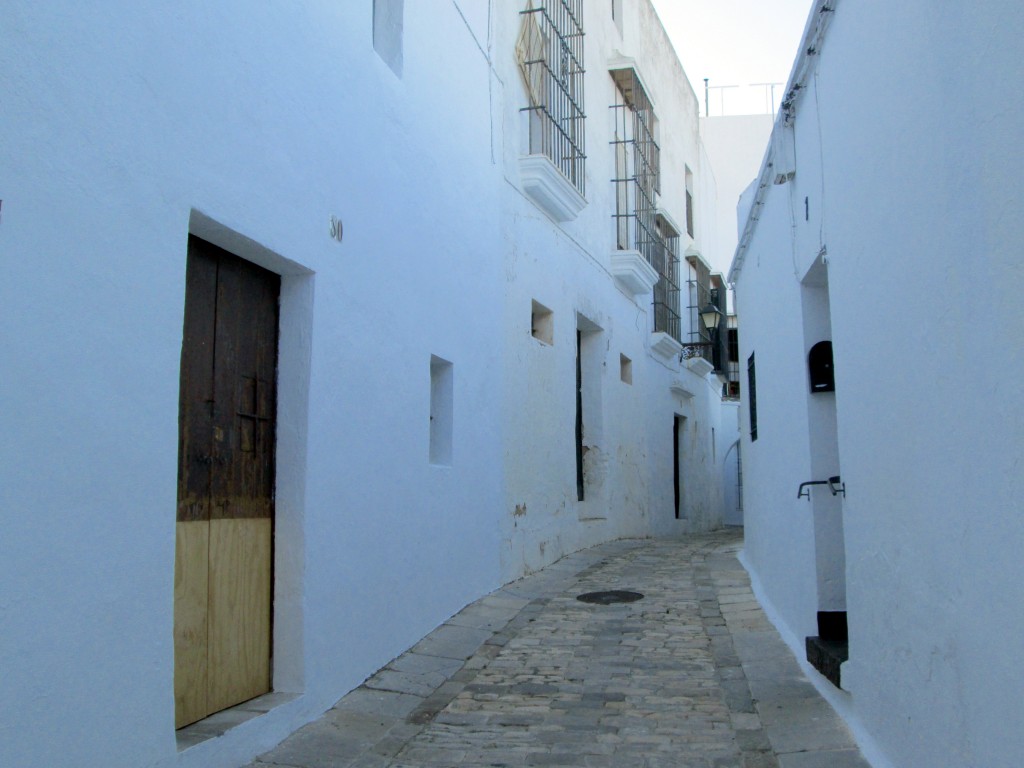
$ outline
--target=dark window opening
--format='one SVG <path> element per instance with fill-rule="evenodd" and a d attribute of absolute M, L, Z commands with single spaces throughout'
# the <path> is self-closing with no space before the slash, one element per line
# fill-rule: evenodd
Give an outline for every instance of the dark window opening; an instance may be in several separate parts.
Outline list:
<path fill-rule="evenodd" d="M 810 381 L 810 391 L 814 393 L 835 391 L 835 387 L 832 342 L 826 340 L 817 343 L 811 349 L 808 356 L 808 362 Z"/>

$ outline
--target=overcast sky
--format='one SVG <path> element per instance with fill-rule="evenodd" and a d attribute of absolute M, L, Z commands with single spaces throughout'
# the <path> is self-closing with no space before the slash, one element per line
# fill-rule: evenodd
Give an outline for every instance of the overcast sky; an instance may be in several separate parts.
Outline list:
<path fill-rule="evenodd" d="M 765 87 L 750 88 L 753 83 L 782 83 L 776 89 L 776 107 L 789 74 L 810 8 L 812 0 L 652 0 L 700 101 L 703 115 L 704 99 L 704 77 L 711 80 L 711 115 L 728 114 L 748 114 L 768 112 L 771 108 L 771 98 Z M 715 86 L 741 86 L 719 90 Z"/>

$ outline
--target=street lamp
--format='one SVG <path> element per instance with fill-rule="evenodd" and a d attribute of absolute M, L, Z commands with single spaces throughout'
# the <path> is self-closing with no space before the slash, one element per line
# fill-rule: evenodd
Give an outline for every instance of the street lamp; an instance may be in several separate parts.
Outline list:
<path fill-rule="evenodd" d="M 701 351 L 705 348 L 715 346 L 715 333 L 719 325 L 723 313 L 710 301 L 699 313 L 700 319 L 708 333 L 710 341 L 685 344 L 680 354 L 680 362 L 688 358 L 707 355 Z"/>
<path fill-rule="evenodd" d="M 700 312 L 700 317 L 702 322 L 712 338 L 713 343 L 713 333 L 718 327 L 721 316 L 721 312 L 713 303 L 709 302 Z"/>

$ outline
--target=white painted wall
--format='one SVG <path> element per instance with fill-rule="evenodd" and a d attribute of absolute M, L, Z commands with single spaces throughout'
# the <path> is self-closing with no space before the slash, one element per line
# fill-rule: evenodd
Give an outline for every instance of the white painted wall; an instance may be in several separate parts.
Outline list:
<path fill-rule="evenodd" d="M 494 395 L 502 380 L 501 317 L 489 311 L 503 300 L 501 264 L 480 252 L 498 228 L 498 179 L 491 159 L 487 64 L 454 4 L 406 4 L 405 73 L 399 80 L 372 49 L 371 5 L 207 3 L 108 4 L 103 8 L 14 2 L 3 11 L 5 138 L 0 147 L 3 371 L 0 507 L 5 511 L 0 561 L 3 668 L 0 765 L 237 765 L 309 720 L 460 607 L 499 584 L 497 511 L 501 508 L 501 423 Z M 274 688 L 303 695 L 268 715 L 178 755 L 173 727 L 172 613 L 178 393 L 186 246 L 191 219 L 206 236 L 283 273 Z M 451 469 L 428 465 L 429 366 L 432 353 L 454 363 L 455 446 Z M 342 245 L 328 237 L 331 214 L 346 224 Z"/>
<path fill-rule="evenodd" d="M 529 103 L 514 56 L 495 57 L 496 84 L 502 105 L 502 154 L 506 183 L 502 196 L 502 245 L 505 255 L 505 340 L 507 356 L 503 404 L 505 439 L 505 500 L 502 525 L 502 574 L 508 580 L 552 562 L 568 553 L 612 537 L 679 533 L 719 526 L 722 516 L 722 489 L 711 439 L 711 429 L 719 429 L 719 383 L 695 375 L 677 361 L 661 361 L 649 349 L 653 321 L 650 295 L 632 297 L 617 285 L 610 272 L 614 248 L 612 115 L 615 87 L 608 70 L 633 65 L 653 103 L 661 139 L 662 194 L 658 205 L 683 228 L 685 224 L 685 171 L 688 166 L 695 176 L 697 211 L 714 216 L 714 181 L 710 173 L 703 175 L 697 101 L 648 0 L 622 3 L 621 32 L 608 9 L 586 7 L 586 205 L 575 220 L 558 224 L 520 190 L 517 161 L 527 150 L 526 123 L 521 108 Z M 577 327 L 601 330 L 584 336 L 584 419 L 587 485 L 585 501 L 577 501 L 574 437 L 575 411 L 575 335 Z M 686 518 L 677 522 L 674 515 L 672 426 L 675 414 L 687 415 L 691 443 Z M 493 18 L 498 49 L 511 50 L 520 28 L 519 8 L 514 5 L 498 9 Z M 530 336 L 530 312 L 533 300 L 553 310 L 554 340 L 550 346 Z M 633 384 L 620 381 L 620 354 L 633 361 Z M 669 390 L 673 381 L 682 381 L 694 397 L 684 399 Z M 694 242 L 682 234 L 681 251 Z M 696 246 L 704 247 L 699 225 Z"/>
<path fill-rule="evenodd" d="M 765 189 L 752 242 L 734 265 L 743 359 L 757 351 L 758 441 L 744 441 L 748 561 L 787 631 L 798 638 L 812 633 L 820 587 L 810 504 L 796 501 L 796 485 L 815 471 L 812 447 L 824 433 L 811 429 L 804 376 L 806 289 L 825 275 L 836 369 L 837 454 L 847 491 L 842 510 L 851 658 L 842 670 L 846 692 L 836 698 L 878 766 L 1015 766 L 1024 744 L 1023 676 L 1012 650 L 1024 627 L 1019 546 L 1024 530 L 1017 501 L 1024 490 L 1018 450 L 1024 439 L 1024 421 L 1017 406 L 998 406 L 1024 374 L 1020 301 L 1024 278 L 1016 253 L 1024 232 L 1018 201 L 1024 158 L 1018 138 L 1024 125 L 1024 106 L 1009 96 L 1024 74 L 1013 49 L 1024 28 L 1024 10 L 1005 1 L 936 14 L 931 4 L 917 0 L 903 4 L 839 2 L 796 109 L 794 182 Z M 814 266 L 822 245 L 827 248 L 827 268 Z"/>
<path fill-rule="evenodd" d="M 663 123 L 664 208 L 685 221 L 683 168 L 701 173 L 696 101 L 646 0 L 625 3 L 624 39 L 610 19 L 588 10 L 588 205 L 576 222 L 559 226 L 522 195 L 518 186 L 522 95 L 513 53 L 518 10 L 498 3 L 405 3 L 401 77 L 373 49 L 371 4 L 253 4 L 108 3 L 101 11 L 78 4 L 9 2 L 2 27 L 4 138 L 0 145 L 2 395 L 0 582 L 0 654 L 5 672 L 0 692 L 0 765 L 231 766 L 245 762 L 309 720 L 462 606 L 503 582 L 590 544 L 620 536 L 670 535 L 715 526 L 721 521 L 720 459 L 710 447 L 710 432 L 720 428 L 718 382 L 650 356 L 650 299 L 626 296 L 611 279 L 611 157 L 604 110 L 611 102 L 610 60 L 634 56 Z M 178 753 L 173 726 L 172 614 L 179 376 L 187 235 L 190 231 L 282 274 L 275 584 L 274 688 L 297 698 L 221 736 Z M 577 314 L 601 328 L 588 365 L 600 389 L 600 487 L 585 505 L 576 503 L 573 464 L 573 336 Z M 428 462 L 432 357 L 452 363 L 452 466 Z M 672 417 L 678 412 L 691 424 L 687 520 L 676 522 L 672 508 Z M 554 309 L 554 345 L 545 348 L 528 334 L 532 298 Z M 632 386 L 618 381 L 619 354 L 634 360 Z M 345 224 L 341 245 L 329 237 L 331 215 Z"/>

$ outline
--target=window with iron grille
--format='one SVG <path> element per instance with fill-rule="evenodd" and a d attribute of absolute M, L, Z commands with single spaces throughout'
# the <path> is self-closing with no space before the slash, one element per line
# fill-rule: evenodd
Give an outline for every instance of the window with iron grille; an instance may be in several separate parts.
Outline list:
<path fill-rule="evenodd" d="M 679 273 L 680 263 L 678 252 L 679 236 L 663 216 L 657 215 L 655 223 L 657 242 L 653 252 L 652 265 L 658 273 L 658 280 L 654 288 L 654 332 L 665 332 L 677 341 L 681 341 Z"/>
<path fill-rule="evenodd" d="M 714 364 L 714 360 L 711 331 L 705 327 L 700 317 L 701 310 L 711 303 L 718 304 L 713 300 L 711 286 L 710 269 L 702 260 L 696 256 L 691 255 L 686 257 L 689 265 L 690 278 L 687 282 L 689 303 L 687 308 L 690 321 L 690 328 L 689 343 L 695 354 Z"/>
<path fill-rule="evenodd" d="M 653 265 L 656 251 L 660 245 L 656 229 L 656 198 L 660 188 L 660 151 L 654 136 L 655 117 L 649 99 L 633 68 L 610 71 L 616 86 L 616 103 L 611 107 L 614 119 L 614 135 L 612 145 L 614 149 L 615 173 L 613 180 L 616 208 L 615 212 L 617 248 L 621 250 L 637 250 Z"/>
<path fill-rule="evenodd" d="M 738 337 L 738 329 L 730 326 L 727 331 L 727 366 L 726 371 L 727 387 L 725 397 L 736 400 L 740 395 L 740 375 Z M 736 320 L 735 315 L 730 315 L 728 319 L 729 325 L 734 327 Z"/>
<path fill-rule="evenodd" d="M 584 111 L 583 23 L 582 12 L 583 0 L 530 0 L 521 15 L 522 25 L 517 45 L 517 54 L 530 102 L 523 110 L 529 114 L 529 153 L 547 156 L 581 194 L 585 194 Z"/>

